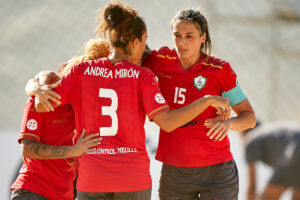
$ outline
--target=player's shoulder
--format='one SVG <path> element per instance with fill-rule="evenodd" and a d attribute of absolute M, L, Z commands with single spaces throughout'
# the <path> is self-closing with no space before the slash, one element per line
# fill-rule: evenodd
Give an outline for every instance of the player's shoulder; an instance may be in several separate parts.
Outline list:
<path fill-rule="evenodd" d="M 34 97 L 30 97 L 26 102 L 24 106 L 24 109 L 27 110 L 29 111 L 27 112 L 37 112 L 35 108 L 35 98 Z"/>
<path fill-rule="evenodd" d="M 205 65 L 205 66 L 213 68 L 217 70 L 221 70 L 226 68 L 231 66 L 230 65 L 227 61 L 221 59 L 214 56 L 207 56 L 202 60 L 201 64 Z"/>
<path fill-rule="evenodd" d="M 127 65 L 130 70 L 134 70 L 139 72 L 143 74 L 146 74 L 153 73 L 151 70 L 143 66 L 136 65 L 132 63 L 128 62 L 127 61 L 128 65 Z"/>
<path fill-rule="evenodd" d="M 81 68 L 82 67 L 95 66 L 104 66 L 108 64 L 109 62 L 108 58 L 99 58 L 99 59 L 84 61 L 79 64 Z"/>
<path fill-rule="evenodd" d="M 175 49 L 170 49 L 169 47 L 165 46 L 161 47 L 159 49 L 155 50 L 156 54 L 156 57 L 159 58 L 170 60 L 176 60 L 178 58 L 177 53 Z"/>

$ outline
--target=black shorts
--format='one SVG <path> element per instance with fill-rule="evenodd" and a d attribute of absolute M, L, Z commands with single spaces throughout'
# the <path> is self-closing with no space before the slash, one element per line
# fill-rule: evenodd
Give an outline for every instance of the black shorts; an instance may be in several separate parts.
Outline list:
<path fill-rule="evenodd" d="M 151 187 L 150 189 L 138 191 L 128 192 L 109 192 L 97 193 L 83 192 L 77 191 L 77 199 L 80 200 L 95 200 L 93 199 L 102 200 L 151 200 Z"/>
<path fill-rule="evenodd" d="M 238 171 L 234 160 L 231 161 L 211 166 L 203 167 L 177 167 L 163 164 L 161 174 L 159 190 L 159 194 L 160 200 L 228 200 L 238 200 L 239 184 Z"/>
<path fill-rule="evenodd" d="M 45 197 L 33 192 L 27 190 L 21 189 L 14 189 L 12 192 L 11 196 L 11 200 L 47 200 L 49 199 Z"/>
<path fill-rule="evenodd" d="M 292 155 L 287 156 L 286 154 L 284 157 L 274 168 L 274 171 L 272 176 L 269 182 L 270 184 L 284 186 L 296 188 L 300 188 L 300 174 L 299 170 L 300 166 L 300 144 L 298 144 L 294 147 Z"/>

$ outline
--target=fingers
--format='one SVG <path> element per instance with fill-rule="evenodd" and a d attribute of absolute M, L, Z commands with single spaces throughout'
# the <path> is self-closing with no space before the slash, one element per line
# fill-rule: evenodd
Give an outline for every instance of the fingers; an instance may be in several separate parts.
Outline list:
<path fill-rule="evenodd" d="M 80 136 L 80 138 L 84 138 L 86 131 L 84 127 Z"/>
<path fill-rule="evenodd" d="M 220 107 L 216 107 L 216 111 L 217 110 L 216 114 L 221 115 L 225 114 L 224 113 L 224 110 Z"/>
<path fill-rule="evenodd" d="M 230 99 L 226 98 L 226 106 L 224 107 L 225 109 L 225 115 L 226 121 L 230 116 L 231 112 L 230 103 L 229 105 L 229 100 Z"/>
<path fill-rule="evenodd" d="M 89 152 L 96 151 L 96 148 L 91 148 L 93 149 L 89 149 L 85 152 Z"/>
<path fill-rule="evenodd" d="M 228 130 L 224 131 L 223 133 L 218 135 L 215 139 L 215 141 L 221 141 L 227 136 L 228 132 Z"/>
<path fill-rule="evenodd" d="M 88 140 L 95 137 L 100 138 L 101 138 L 102 141 L 102 138 L 101 137 L 97 137 L 101 135 L 98 133 L 92 133 L 94 134 L 90 134 L 85 137 L 86 140 Z"/>
<path fill-rule="evenodd" d="M 101 139 L 99 138 L 95 138 L 87 140 L 86 147 L 89 148 L 94 147 L 100 144 L 101 144 Z"/>
<path fill-rule="evenodd" d="M 216 141 L 220 141 L 224 139 L 228 133 L 229 129 L 228 129 L 225 127 L 223 127 L 223 128 L 217 135 L 214 139 Z"/>
<path fill-rule="evenodd" d="M 40 104 L 48 111 L 46 112 L 50 112 L 51 110 L 52 109 L 48 107 L 47 102 L 46 104 L 44 100 L 39 100 Z"/>
<path fill-rule="evenodd" d="M 51 90 L 47 90 L 48 94 L 47 93 L 47 98 L 55 102 L 56 104 L 60 105 L 61 103 L 59 99 L 62 97 L 56 93 L 55 92 Z"/>
<path fill-rule="evenodd" d="M 210 136 L 213 131 L 214 133 L 214 130 L 218 127 L 218 123 L 214 124 L 214 126 L 212 128 L 211 127 L 207 134 L 207 136 L 211 137 Z"/>
<path fill-rule="evenodd" d="M 218 141 L 216 140 L 222 141 L 226 136 L 229 130 L 229 127 L 225 124 L 221 123 L 217 123 L 213 125 L 210 129 L 207 134 L 208 137 L 210 137 L 210 139 L 214 139 L 214 141 Z"/>
<path fill-rule="evenodd" d="M 58 81 L 55 83 L 51 85 L 50 84 L 50 88 L 53 88 L 51 89 L 58 87 L 61 81 L 60 79 L 59 81 Z"/>
<path fill-rule="evenodd" d="M 41 93 L 41 94 L 45 99 L 50 100 L 51 100 L 57 104 L 59 105 L 62 103 L 58 100 L 61 98 L 60 95 L 59 95 L 50 89 L 45 89 L 47 90 L 43 90 Z"/>
<path fill-rule="evenodd" d="M 49 91 L 54 92 L 50 90 L 41 90 L 43 91 L 39 91 L 36 95 L 36 97 L 42 105 L 47 111 L 54 111 L 54 107 L 51 103 L 50 101 L 52 100 L 53 101 L 57 104 L 59 105 L 61 102 L 57 99 L 51 95 L 48 94 Z"/>
<path fill-rule="evenodd" d="M 209 130 L 213 130 L 212 129 L 214 130 L 212 131 L 208 134 L 206 135 L 210 137 L 210 139 L 213 139 L 215 135 L 221 131 L 223 127 L 223 124 L 219 123 L 216 123 L 215 126 L 212 126 L 214 127 Z"/>
<path fill-rule="evenodd" d="M 214 124 L 214 122 L 213 124 L 210 120 L 206 120 L 204 124 L 205 127 L 208 128 L 212 128 Z"/>
<path fill-rule="evenodd" d="M 48 99 L 42 98 L 40 102 L 43 104 L 41 105 L 46 105 L 44 107 L 48 109 L 50 111 L 54 111 L 54 107 Z"/>
<path fill-rule="evenodd" d="M 227 109 L 225 107 L 224 116 L 224 120 L 228 120 L 229 119 L 231 114 L 231 110 L 229 106 Z"/>

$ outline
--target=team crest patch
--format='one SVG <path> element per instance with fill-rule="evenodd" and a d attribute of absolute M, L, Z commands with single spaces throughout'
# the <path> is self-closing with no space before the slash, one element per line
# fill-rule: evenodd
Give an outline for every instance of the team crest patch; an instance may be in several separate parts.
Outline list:
<path fill-rule="evenodd" d="M 202 89 L 205 85 L 207 80 L 206 78 L 200 75 L 194 78 L 194 85 L 198 90 Z"/>
<path fill-rule="evenodd" d="M 159 93 L 157 95 L 156 93 L 155 99 L 157 103 L 162 104 L 166 102 L 163 96 Z"/>
<path fill-rule="evenodd" d="M 33 119 L 30 119 L 27 123 L 26 125 L 29 130 L 36 130 L 38 126 L 37 121 Z"/>

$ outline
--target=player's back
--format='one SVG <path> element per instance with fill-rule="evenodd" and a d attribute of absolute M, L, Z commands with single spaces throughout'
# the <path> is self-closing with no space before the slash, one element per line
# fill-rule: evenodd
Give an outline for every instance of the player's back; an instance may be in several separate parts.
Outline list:
<path fill-rule="evenodd" d="M 83 127 L 86 127 L 88 133 L 95 132 L 100 132 L 100 136 L 113 136 L 115 137 L 104 138 L 101 146 L 116 144 L 118 146 L 119 143 L 126 144 L 133 144 L 137 145 L 137 140 L 138 134 L 132 134 L 133 132 L 138 133 L 144 133 L 145 112 L 144 112 L 141 98 L 139 81 L 145 70 L 126 61 L 120 62 L 115 65 L 111 65 L 108 59 L 101 59 L 96 61 L 90 62 L 88 66 L 84 69 L 83 75 L 81 78 L 81 106 L 83 119 L 82 122 Z"/>
<path fill-rule="evenodd" d="M 147 189 L 151 187 L 151 179 L 149 171 L 149 158 L 146 151 L 145 144 L 145 136 L 144 125 L 146 113 L 150 119 L 158 113 L 168 109 L 167 105 L 161 94 L 153 73 L 149 70 L 132 64 L 127 61 L 122 61 L 113 66 L 107 58 L 82 63 L 74 67 L 68 75 L 62 79 L 61 85 L 57 88 L 57 92 L 61 94 L 63 103 L 69 103 L 73 105 L 75 111 L 76 127 L 80 132 L 85 127 L 88 134 L 96 132 L 100 132 L 103 137 L 101 144 L 97 146 L 95 151 L 89 152 L 82 156 L 80 160 L 78 183 L 78 190 L 86 192 L 101 192 L 109 191 L 122 192 Z"/>

